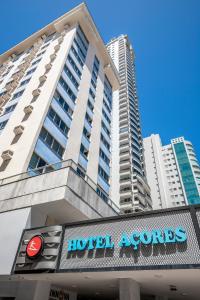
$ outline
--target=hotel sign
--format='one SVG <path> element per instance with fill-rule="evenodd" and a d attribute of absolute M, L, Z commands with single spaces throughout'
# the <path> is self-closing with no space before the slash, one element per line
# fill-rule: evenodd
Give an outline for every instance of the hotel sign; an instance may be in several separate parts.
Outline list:
<path fill-rule="evenodd" d="M 13 267 L 13 273 L 56 272 L 78 272 L 126 270 L 148 269 L 187 268 L 200 267 L 200 206 L 190 208 L 186 207 L 184 208 L 137 214 L 128 216 L 122 216 L 67 224 L 24 230 L 21 238 Z"/>
<path fill-rule="evenodd" d="M 59 267 L 59 271 L 69 272 L 85 271 L 137 269 L 172 268 L 179 268 L 185 265 L 195 265 L 200 264 L 200 254 L 198 241 L 192 217 L 189 209 L 181 209 L 179 210 L 166 210 L 158 212 L 146 213 L 128 217 L 110 218 L 102 220 L 90 221 L 79 224 L 66 225 L 64 233 Z"/>
<path fill-rule="evenodd" d="M 182 226 L 174 228 L 166 228 L 163 230 L 158 229 L 150 231 L 146 230 L 141 232 L 134 231 L 130 234 L 123 232 L 119 240 L 117 245 L 121 248 L 125 247 L 130 247 L 134 250 L 138 250 L 139 244 L 148 245 L 164 244 L 173 243 L 181 243 L 186 242 L 187 238 L 186 230 Z M 112 235 L 105 235 L 89 236 L 85 238 L 81 238 L 69 239 L 67 242 L 68 246 L 67 247 L 67 252 L 79 251 L 83 251 L 87 250 L 89 251 L 97 249 L 112 249 L 115 247 L 115 243 L 112 240 Z"/>

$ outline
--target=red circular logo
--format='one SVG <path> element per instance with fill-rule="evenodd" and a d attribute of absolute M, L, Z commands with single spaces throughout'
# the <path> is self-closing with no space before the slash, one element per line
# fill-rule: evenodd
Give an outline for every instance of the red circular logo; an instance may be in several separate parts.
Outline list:
<path fill-rule="evenodd" d="M 26 253 L 29 258 L 34 258 L 38 256 L 40 254 L 43 249 L 43 238 L 39 235 L 32 237 L 28 243 L 27 247 L 26 248 Z"/>

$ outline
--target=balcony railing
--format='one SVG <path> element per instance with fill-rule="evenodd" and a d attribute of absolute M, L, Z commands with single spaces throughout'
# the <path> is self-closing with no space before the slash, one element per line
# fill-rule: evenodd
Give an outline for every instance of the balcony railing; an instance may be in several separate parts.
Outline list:
<path fill-rule="evenodd" d="M 37 176 L 39 176 L 43 174 L 53 172 L 61 169 L 68 168 L 72 169 L 78 176 L 82 177 L 85 181 L 93 190 L 97 191 L 97 184 L 89 177 L 80 171 L 80 165 L 78 165 L 72 160 L 66 160 L 64 161 L 60 161 L 56 163 L 43 166 L 43 167 L 32 169 L 30 169 L 26 172 L 18 174 L 8 177 L 1 179 L 0 180 L 0 186 L 16 182 L 17 181 L 25 180 L 32 177 Z M 109 198 L 106 202 L 115 212 L 119 213 L 120 211 L 118 206 Z M 80 174 L 84 174 L 85 175 L 80 175 Z"/>

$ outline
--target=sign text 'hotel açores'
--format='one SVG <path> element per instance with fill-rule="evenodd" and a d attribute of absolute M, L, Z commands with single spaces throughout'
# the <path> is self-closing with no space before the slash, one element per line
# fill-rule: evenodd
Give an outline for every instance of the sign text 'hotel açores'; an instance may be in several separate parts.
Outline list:
<path fill-rule="evenodd" d="M 184 228 L 180 226 L 175 228 L 166 228 L 162 230 L 157 229 L 150 231 L 145 231 L 147 230 L 141 232 L 135 231 L 130 234 L 128 234 L 125 232 L 120 236 L 119 241 L 117 246 L 120 248 L 127 247 L 131 247 L 135 250 L 137 250 L 140 244 L 147 245 L 163 244 L 174 243 L 182 243 L 187 241 L 187 236 L 186 232 Z M 100 249 L 112 249 L 117 245 L 112 241 L 112 237 L 109 233 L 104 235 L 102 235 L 83 237 L 79 237 L 72 239 L 68 239 L 67 244 L 67 251 L 69 252 L 76 251 L 80 251 Z"/>

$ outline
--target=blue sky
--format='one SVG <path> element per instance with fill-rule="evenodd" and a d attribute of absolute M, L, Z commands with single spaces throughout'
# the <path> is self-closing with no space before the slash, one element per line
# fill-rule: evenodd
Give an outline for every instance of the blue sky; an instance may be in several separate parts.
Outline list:
<path fill-rule="evenodd" d="M 109 41 L 112 37 L 124 33 L 128 34 L 135 50 L 138 92 L 140 103 L 143 136 L 147 136 L 153 133 L 160 133 L 164 145 L 172 138 L 183 135 L 193 143 L 200 161 L 200 128 L 199 124 L 200 114 L 200 0 L 194 0 L 96 0 L 88 0 L 86 2 L 98 28 L 105 42 Z M 1 1 L 0 36 L 1 34 L 0 54 L 45 25 L 61 15 L 81 2 L 73 0 L 15 0 L 11 1 Z"/>

